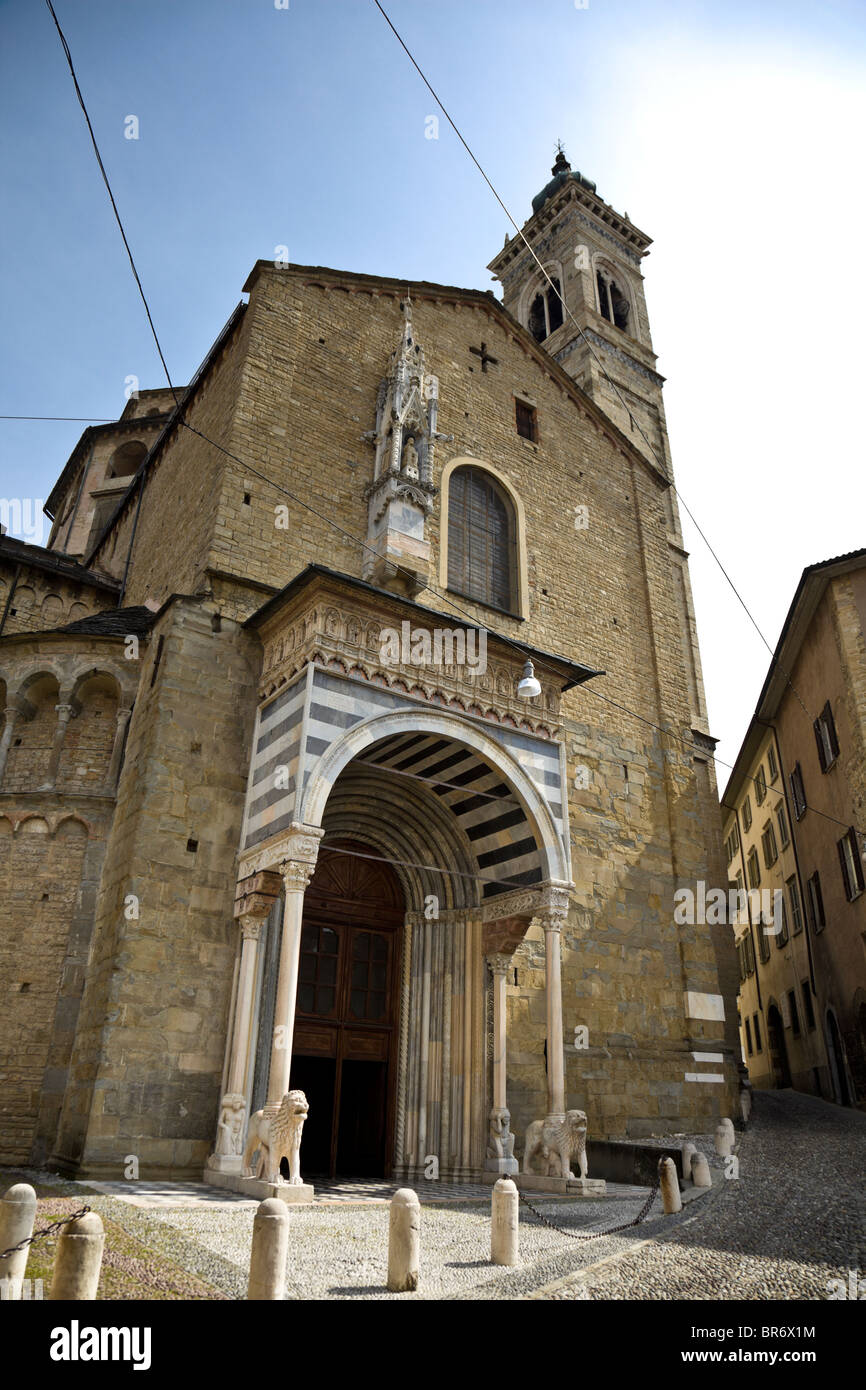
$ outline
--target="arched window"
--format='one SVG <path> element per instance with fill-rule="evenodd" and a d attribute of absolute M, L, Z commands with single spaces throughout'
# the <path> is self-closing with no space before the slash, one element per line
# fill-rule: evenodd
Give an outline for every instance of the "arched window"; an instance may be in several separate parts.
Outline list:
<path fill-rule="evenodd" d="M 448 587 L 483 604 L 513 613 L 517 610 L 516 523 L 513 505 L 501 485 L 484 469 L 465 466 L 456 469 L 450 479 L 448 502 Z"/>
<path fill-rule="evenodd" d="M 147 445 L 139 441 L 130 441 L 118 447 L 114 452 L 111 457 L 106 475 L 107 479 L 130 477 L 135 473 L 148 452 Z"/>
<path fill-rule="evenodd" d="M 623 331 L 628 329 L 630 305 L 627 297 L 609 274 L 599 269 L 597 273 L 597 286 L 599 305 L 599 311 L 604 318 Z"/>
<path fill-rule="evenodd" d="M 537 341 L 541 342 L 563 323 L 563 308 L 561 298 L 560 281 L 555 277 L 551 277 L 551 285 L 542 287 L 530 302 L 528 321 L 529 330 Z"/>

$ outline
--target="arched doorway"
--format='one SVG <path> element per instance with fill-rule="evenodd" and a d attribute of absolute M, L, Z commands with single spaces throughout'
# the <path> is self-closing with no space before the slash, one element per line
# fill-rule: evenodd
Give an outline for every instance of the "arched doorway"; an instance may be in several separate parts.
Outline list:
<path fill-rule="evenodd" d="M 852 1104 L 845 1063 L 845 1056 L 837 1021 L 834 1013 L 828 1009 L 826 1016 L 826 1031 L 828 1052 L 835 1098 L 844 1107 Z"/>
<path fill-rule="evenodd" d="M 291 1086 L 304 1090 L 312 1102 L 304 1133 L 304 1172 L 314 1176 L 385 1177 L 391 1172 L 397 1065 L 398 987 L 404 907 L 403 893 L 397 876 L 389 864 L 375 862 L 380 851 L 348 838 L 323 842 L 313 878 L 305 896 L 291 1079 Z"/>
<path fill-rule="evenodd" d="M 791 1075 L 784 1035 L 783 1023 L 779 1009 L 775 1004 L 770 1004 L 767 1014 L 767 1029 L 770 1058 L 773 1075 L 773 1084 L 778 1088 L 791 1088 Z"/>

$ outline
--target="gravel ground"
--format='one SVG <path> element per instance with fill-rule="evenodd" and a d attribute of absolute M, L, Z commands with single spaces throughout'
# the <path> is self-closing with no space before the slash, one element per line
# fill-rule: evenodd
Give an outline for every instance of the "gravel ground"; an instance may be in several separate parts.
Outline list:
<path fill-rule="evenodd" d="M 736 1137 L 740 1179 L 721 1182 L 710 1207 L 691 1207 L 674 1229 L 610 1263 L 533 1294 L 540 1299 L 641 1300 L 826 1299 L 829 1279 L 847 1278 L 848 1270 L 866 1270 L 866 1198 L 862 1181 L 866 1114 L 834 1106 L 797 1092 L 757 1092 L 750 1129 Z"/>
<path fill-rule="evenodd" d="M 492 1299 L 611 1300 L 826 1299 L 828 1281 L 866 1268 L 866 1207 L 862 1179 L 866 1115 L 789 1092 L 757 1092 L 751 1127 L 737 1134 L 738 1180 L 724 1180 L 724 1161 L 715 1155 L 711 1136 L 677 1135 L 655 1140 L 660 1146 L 692 1139 L 710 1160 L 714 1188 L 688 1202 L 679 1216 L 663 1217 L 657 1197 L 645 1222 L 622 1233 L 580 1243 L 546 1227 L 521 1203 L 519 1268 L 505 1269 L 489 1265 L 489 1203 L 464 1200 L 437 1203 L 427 1194 L 421 1217 L 421 1286 L 415 1294 L 389 1294 L 385 1288 L 389 1212 L 386 1203 L 326 1202 L 290 1212 L 289 1299 L 487 1300 Z M 254 1207 L 247 1203 L 146 1208 L 42 1175 L 40 1218 L 64 1209 L 73 1193 L 104 1215 L 108 1237 L 100 1298 L 245 1298 Z M 534 1207 L 567 1231 L 606 1229 L 634 1219 L 646 1199 L 643 1191 L 631 1188 L 598 1201 L 533 1198 Z"/>

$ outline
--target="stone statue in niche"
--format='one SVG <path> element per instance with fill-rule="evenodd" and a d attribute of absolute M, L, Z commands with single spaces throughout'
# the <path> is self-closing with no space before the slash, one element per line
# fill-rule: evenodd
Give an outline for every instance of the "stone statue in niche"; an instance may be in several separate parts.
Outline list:
<path fill-rule="evenodd" d="M 503 1107 L 495 1107 L 490 1110 L 487 1150 L 487 1157 L 498 1160 L 514 1158 L 514 1150 L 515 1136 L 510 1130 L 510 1113 L 508 1109 Z"/>
<path fill-rule="evenodd" d="M 214 1152 L 222 1156 L 237 1156 L 243 1153 L 243 1137 L 246 1103 L 244 1095 L 230 1093 L 223 1096 L 220 1107 L 220 1114 L 217 1130 L 217 1137 Z"/>
<path fill-rule="evenodd" d="M 419 457 L 414 438 L 411 434 L 404 443 L 401 466 L 401 475 L 416 482 L 419 477 Z"/>

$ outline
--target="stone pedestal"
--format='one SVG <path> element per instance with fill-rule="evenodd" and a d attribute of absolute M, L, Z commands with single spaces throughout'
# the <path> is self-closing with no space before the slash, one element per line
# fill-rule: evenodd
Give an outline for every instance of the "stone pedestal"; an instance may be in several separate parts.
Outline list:
<path fill-rule="evenodd" d="M 513 1176 L 519 1172 L 520 1168 L 518 1160 L 513 1157 L 493 1158 L 487 1157 L 484 1164 L 483 1181 L 493 1183 L 501 1176 Z"/>
<path fill-rule="evenodd" d="M 303 1183 L 294 1185 L 287 1183 L 271 1183 L 261 1179 L 227 1173 L 207 1168 L 205 1180 L 213 1185 L 259 1200 L 275 1197 L 290 1205 L 304 1205 L 312 1203 L 314 1196 L 313 1184 Z"/>
<path fill-rule="evenodd" d="M 514 1179 L 521 1191 L 530 1192 L 554 1193 L 560 1195 L 594 1197 L 606 1195 L 606 1181 L 601 1179 L 549 1177 L 528 1173 L 520 1173 Z"/>
<path fill-rule="evenodd" d="M 208 1158 L 204 1175 L 204 1181 L 210 1181 L 213 1173 L 233 1174 L 237 1176 L 242 1176 L 242 1155 L 226 1155 L 213 1153 Z"/>

